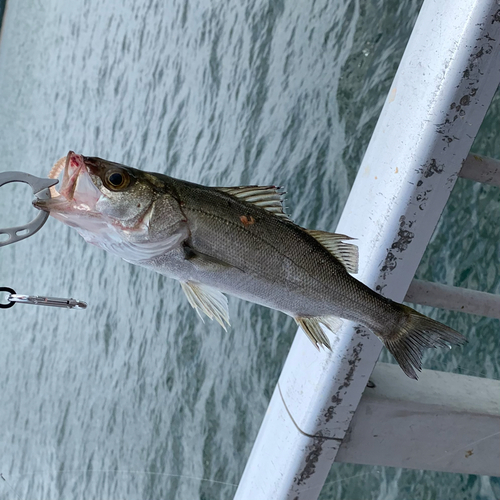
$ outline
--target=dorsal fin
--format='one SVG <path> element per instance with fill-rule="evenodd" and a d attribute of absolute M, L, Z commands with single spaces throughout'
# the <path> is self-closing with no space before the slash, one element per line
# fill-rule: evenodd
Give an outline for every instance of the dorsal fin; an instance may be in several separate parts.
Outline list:
<path fill-rule="evenodd" d="M 290 221 L 291 219 L 284 213 L 283 206 L 283 199 L 285 192 L 281 190 L 281 187 L 271 186 L 243 186 L 239 187 L 218 187 L 217 189 L 241 200 L 247 202 L 264 209 L 282 218 Z"/>
<path fill-rule="evenodd" d="M 358 272 L 358 249 L 356 245 L 346 243 L 341 240 L 351 240 L 354 239 L 345 235 L 326 232 L 318 230 L 310 230 L 306 229 L 305 231 L 319 242 L 343 264 L 347 271 L 354 274 Z"/>

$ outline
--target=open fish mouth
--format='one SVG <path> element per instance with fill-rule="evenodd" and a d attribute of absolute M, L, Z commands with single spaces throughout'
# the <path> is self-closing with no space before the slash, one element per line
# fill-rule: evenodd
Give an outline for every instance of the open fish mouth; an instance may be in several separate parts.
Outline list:
<path fill-rule="evenodd" d="M 49 173 L 48 178 L 57 179 L 63 171 L 63 179 L 61 185 L 61 193 L 58 192 L 54 185 L 51 189 L 51 195 L 55 198 L 59 196 L 64 196 L 68 201 L 73 200 L 78 178 L 84 167 L 83 157 L 74 153 L 75 152 L 70 151 L 67 156 L 60 159 L 54 165 Z"/>
<path fill-rule="evenodd" d="M 66 156 L 58 160 L 54 165 L 48 175 L 49 178 L 54 179 L 59 178 L 62 172 L 63 176 L 59 192 L 55 186 L 50 187 L 50 200 L 35 200 L 34 205 L 38 208 L 50 212 L 54 216 L 53 212 L 89 212 L 93 211 L 97 202 L 102 194 L 94 183 L 87 167 L 83 156 L 70 151 Z"/>

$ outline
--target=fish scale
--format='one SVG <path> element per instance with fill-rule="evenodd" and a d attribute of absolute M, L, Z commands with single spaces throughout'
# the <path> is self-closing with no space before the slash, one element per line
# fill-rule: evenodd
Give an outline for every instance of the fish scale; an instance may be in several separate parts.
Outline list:
<path fill-rule="evenodd" d="M 53 192 L 50 200 L 38 200 L 35 205 L 78 231 L 85 240 L 137 265 L 143 266 L 180 281 L 189 302 L 197 311 L 217 321 L 225 328 L 229 321 L 226 293 L 281 311 L 293 317 L 316 346 L 331 347 L 322 326 L 335 333 L 343 319 L 355 321 L 369 329 L 379 337 L 409 377 L 416 379 L 421 363 L 423 349 L 464 343 L 466 339 L 456 331 L 403 305 L 381 296 L 349 274 L 357 270 L 357 247 L 348 242 L 348 236 L 303 228 L 293 223 L 283 211 L 281 189 L 273 186 L 207 187 L 154 173 L 149 173 L 94 157 L 86 157 L 70 152 L 57 166 L 65 165 L 61 193 Z M 53 168 L 52 175 L 58 175 L 60 168 Z"/>

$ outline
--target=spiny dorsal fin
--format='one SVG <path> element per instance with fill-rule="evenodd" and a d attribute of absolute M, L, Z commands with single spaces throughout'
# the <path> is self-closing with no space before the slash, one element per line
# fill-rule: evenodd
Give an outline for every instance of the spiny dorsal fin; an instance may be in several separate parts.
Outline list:
<path fill-rule="evenodd" d="M 251 203 L 276 215 L 287 220 L 292 220 L 283 212 L 283 199 L 285 192 L 280 190 L 283 188 L 273 186 L 243 186 L 239 187 L 218 187 L 217 189 L 246 202 Z"/>
<path fill-rule="evenodd" d="M 305 231 L 313 237 L 338 259 L 345 267 L 347 271 L 354 274 L 358 272 L 358 249 L 356 245 L 346 243 L 341 240 L 351 240 L 354 239 L 345 235 L 326 232 L 318 230 L 310 230 L 306 229 Z"/>
<path fill-rule="evenodd" d="M 180 283 L 190 304 L 197 312 L 203 320 L 200 311 L 206 314 L 210 319 L 214 319 L 227 331 L 225 323 L 229 326 L 229 316 L 227 300 L 226 296 L 217 290 L 202 284 L 188 281 L 189 282 L 181 282 Z"/>

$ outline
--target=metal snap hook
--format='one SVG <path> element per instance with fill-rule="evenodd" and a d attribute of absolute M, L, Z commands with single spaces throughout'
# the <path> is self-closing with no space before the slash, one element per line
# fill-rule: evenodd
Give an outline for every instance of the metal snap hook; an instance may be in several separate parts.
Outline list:
<path fill-rule="evenodd" d="M 5 309 L 15 306 L 13 305 L 16 303 L 9 300 L 12 295 L 16 293 L 12 288 L 6 287 L 0 287 L 0 292 L 6 292 L 10 294 L 7 298 L 7 302 L 6 304 L 2 303 L 0 303 L 0 308 Z"/>
<path fill-rule="evenodd" d="M 84 309 L 88 306 L 85 302 L 70 298 L 61 298 L 41 296 L 23 295 L 17 294 L 11 287 L 0 287 L 0 292 L 5 292 L 9 293 L 7 299 L 8 303 L 0 303 L 0 308 L 6 309 L 12 307 L 17 303 L 47 306 L 72 309 Z"/>

